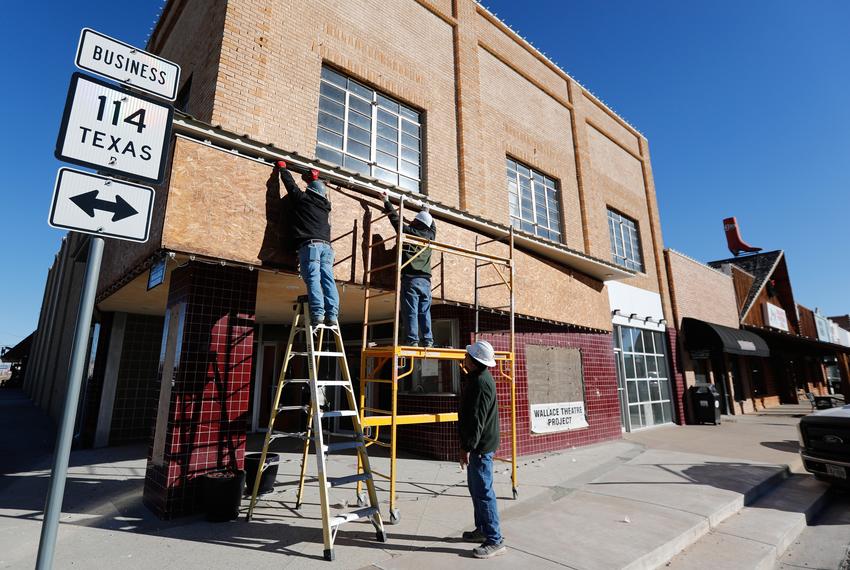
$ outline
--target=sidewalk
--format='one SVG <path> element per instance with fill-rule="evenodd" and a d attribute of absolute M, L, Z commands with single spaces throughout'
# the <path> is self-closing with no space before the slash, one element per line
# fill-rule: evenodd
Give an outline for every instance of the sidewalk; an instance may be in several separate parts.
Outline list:
<path fill-rule="evenodd" d="M 753 417 L 717 426 L 667 426 L 635 434 L 624 440 L 548 455 L 522 458 L 519 471 L 519 500 L 512 500 L 508 465 L 497 463 L 496 486 L 509 553 L 486 564 L 497 567 L 652 568 L 661 565 L 713 527 L 783 479 L 797 455 L 788 443 L 796 441 L 795 417 Z M 371 525 L 359 522 L 343 526 L 336 543 L 336 562 L 323 561 L 317 487 L 311 480 L 302 510 L 293 510 L 299 459 L 296 453 L 283 453 L 278 480 L 279 490 L 259 503 L 253 522 L 208 523 L 199 516 L 160 522 L 140 504 L 147 445 L 73 452 L 56 556 L 56 568 L 120 567 L 124 569 L 159 567 L 198 568 L 416 568 L 431 566 L 463 568 L 483 563 L 470 557 L 471 545 L 457 542 L 461 531 L 470 528 L 471 510 L 463 471 L 455 464 L 408 457 L 399 462 L 400 524 L 388 526 L 389 543 L 376 543 Z M 23 399 L 14 400 L 0 395 L 0 451 L 29 450 L 9 465 L 6 453 L 0 480 L 0 568 L 32 568 L 36 551 L 51 459 L 44 436 L 47 422 Z M 331 459 L 329 473 L 344 474 L 352 471 L 353 457 L 337 456 Z M 352 488 L 333 489 L 332 503 L 356 500 Z M 387 501 L 386 484 L 378 482 L 380 500 Z M 386 459 L 373 458 L 375 469 L 382 470 Z"/>

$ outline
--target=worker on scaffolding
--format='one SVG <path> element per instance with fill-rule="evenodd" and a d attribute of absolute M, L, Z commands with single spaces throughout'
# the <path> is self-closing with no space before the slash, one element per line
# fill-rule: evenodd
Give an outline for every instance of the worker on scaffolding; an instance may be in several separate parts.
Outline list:
<path fill-rule="evenodd" d="M 434 343 L 431 322 L 431 249 L 424 246 L 405 244 L 402 254 L 401 294 L 402 300 L 401 314 L 406 346 L 415 346 L 432 347 Z M 436 225 L 425 204 L 410 225 L 403 224 L 402 233 L 433 241 L 436 237 Z M 399 227 L 399 216 L 389 201 L 387 193 L 383 191 L 384 210 L 395 229 Z"/>
<path fill-rule="evenodd" d="M 301 276 L 307 287 L 309 309 L 312 324 L 336 325 L 339 311 L 339 298 L 333 273 L 334 253 L 330 241 L 330 220 L 331 204 L 327 197 L 327 190 L 317 170 L 311 169 L 302 174 L 302 179 L 307 185 L 307 191 L 302 191 L 293 178 L 284 161 L 278 161 L 276 165 L 282 181 L 293 204 L 292 231 L 298 256 Z"/>
<path fill-rule="evenodd" d="M 459 462 L 462 468 L 466 467 L 468 487 L 473 503 L 475 530 L 463 532 L 463 540 L 470 542 L 481 542 L 480 546 L 473 549 L 473 556 L 477 558 L 490 558 L 505 553 L 506 547 L 501 533 L 497 501 L 493 486 L 493 459 L 500 442 L 499 420 L 495 382 L 488 368 L 496 365 L 494 349 L 488 341 L 478 340 L 467 348 L 461 368 L 463 372 L 462 397 L 458 417 L 458 423 L 460 443 Z"/>

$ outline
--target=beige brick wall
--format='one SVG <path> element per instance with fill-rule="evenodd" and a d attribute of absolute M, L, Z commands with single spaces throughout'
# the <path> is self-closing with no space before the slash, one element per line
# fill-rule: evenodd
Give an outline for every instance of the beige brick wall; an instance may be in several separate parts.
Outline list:
<path fill-rule="evenodd" d="M 228 3 L 224 0 L 215 0 L 203 3 L 203 10 L 197 3 L 181 0 L 171 2 L 163 13 L 157 32 L 150 39 L 148 49 L 181 66 L 181 89 L 191 77 L 192 81 L 187 111 L 191 114 L 201 120 L 210 122 L 213 117 L 213 108 L 219 76 L 218 67 L 222 44 L 226 10 Z"/>
<path fill-rule="evenodd" d="M 734 328 L 739 328 L 739 320 L 732 278 L 722 273 L 670 249 L 665 250 L 670 275 L 674 312 L 680 326 L 683 317 L 689 317 Z"/>
<path fill-rule="evenodd" d="M 472 0 L 370 0 L 295 2 L 280 0 L 229 0 L 224 16 L 220 58 L 215 66 L 208 62 L 205 73 L 214 67 L 217 77 L 209 121 L 229 130 L 313 157 L 315 149 L 321 65 L 325 62 L 424 112 L 423 155 L 424 191 L 432 198 L 504 224 L 508 219 L 505 155 L 510 155 L 557 179 L 561 188 L 563 241 L 569 246 L 605 260 L 611 260 L 606 208 L 613 207 L 638 221 L 645 271 L 627 282 L 661 294 L 666 317 L 672 321 L 662 254 L 663 244 L 646 139 Z M 233 250 L 220 252 L 223 258 L 244 258 L 240 245 L 247 230 L 229 222 L 224 210 L 206 215 L 209 224 L 222 223 L 233 236 Z M 197 3 L 172 0 L 166 12 L 180 15 L 173 29 L 190 29 L 202 11 Z M 163 24 L 156 33 L 163 36 L 163 53 L 180 54 L 179 41 L 195 42 L 194 34 L 169 32 Z M 205 33 L 214 27 L 222 3 L 215 3 L 213 23 L 206 23 Z M 182 242 L 183 248 L 203 250 L 210 244 Z M 538 282 L 540 288 L 557 288 L 558 283 Z M 206 206 L 212 211 L 221 206 L 213 201 Z M 551 276 L 558 280 L 565 270 Z"/>
<path fill-rule="evenodd" d="M 166 213 L 162 235 L 162 247 L 178 252 L 192 252 L 214 258 L 224 258 L 242 263 L 258 265 L 269 228 L 275 221 L 264 218 L 271 202 L 278 198 L 266 188 L 272 173 L 271 167 L 192 141 L 178 138 L 168 194 L 169 207 Z M 515 255 L 516 309 L 519 313 L 604 330 L 612 329 L 607 301 L 599 282 L 585 276 L 540 260 L 528 254 L 519 251 Z M 333 207 L 331 221 L 336 258 L 335 276 L 341 282 L 362 283 L 364 265 L 362 252 L 366 205 L 376 218 L 378 202 L 346 192 L 330 191 Z M 474 265 L 472 259 L 446 254 L 444 271 L 435 271 L 433 282 L 438 289 L 434 296 L 445 294 L 446 300 L 471 304 L 474 300 Z M 474 247 L 475 232 L 438 220 L 438 240 L 470 249 Z M 508 304 L 507 290 L 501 286 L 482 290 L 481 302 L 485 306 L 496 307 Z M 372 233 L 377 241 L 391 237 L 395 233 L 385 219 L 373 224 Z M 385 252 L 376 247 L 374 267 L 394 261 L 388 243 Z M 482 250 L 497 255 L 507 255 L 507 248 L 498 244 L 490 244 Z M 496 272 L 481 270 L 482 284 L 499 282 Z M 437 263 L 441 256 L 434 252 L 433 263 Z M 356 226 L 357 241 L 350 237 Z M 205 164 L 215 164 L 216 168 L 205 168 Z M 208 228 L 218 228 L 214 234 Z"/>

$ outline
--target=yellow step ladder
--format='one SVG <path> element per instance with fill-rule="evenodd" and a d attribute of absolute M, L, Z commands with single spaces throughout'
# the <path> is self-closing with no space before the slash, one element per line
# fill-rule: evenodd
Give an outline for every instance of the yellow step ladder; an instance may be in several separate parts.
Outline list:
<path fill-rule="evenodd" d="M 365 444 L 363 431 L 351 380 L 342 337 L 338 324 L 332 325 L 311 322 L 307 296 L 300 296 L 297 301 L 282 368 L 270 413 L 269 423 L 260 460 L 260 466 L 254 483 L 246 520 L 250 521 L 256 504 L 262 473 L 266 466 L 266 459 L 271 442 L 280 438 L 296 438 L 304 440 L 299 486 L 296 508 L 301 508 L 310 442 L 313 441 L 317 461 L 325 559 L 331 562 L 334 558 L 333 544 L 340 526 L 344 523 L 368 519 L 375 528 L 377 541 L 387 542 Z M 366 484 L 368 500 L 363 507 L 331 516 L 329 502 L 329 489 L 351 483 Z M 328 477 L 327 472 L 327 454 L 350 449 L 356 450 L 359 468 L 357 473 L 339 477 Z M 304 410 L 309 416 L 306 432 L 293 433 L 275 430 L 275 423 L 278 413 L 292 410 Z M 349 417 L 353 426 L 353 434 L 341 434 L 346 440 L 334 443 L 325 443 L 322 419 Z M 288 406 L 280 404 L 284 386 L 294 383 L 308 384 L 311 402 L 307 405 Z M 347 399 L 348 409 L 324 409 L 324 387 L 340 386 Z M 322 357 L 336 359 L 342 380 L 323 380 L 318 378 L 319 362 Z M 308 378 L 299 379 L 285 378 L 291 362 L 296 358 L 307 358 Z M 292 350 L 299 334 L 304 336 L 305 351 Z M 333 337 L 333 349 L 323 349 L 325 331 Z"/>

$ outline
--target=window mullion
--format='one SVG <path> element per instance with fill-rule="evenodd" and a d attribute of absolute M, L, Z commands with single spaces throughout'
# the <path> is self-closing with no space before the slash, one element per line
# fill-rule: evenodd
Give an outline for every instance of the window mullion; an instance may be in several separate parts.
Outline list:
<path fill-rule="evenodd" d="M 397 162 L 397 166 L 396 170 L 398 175 L 401 176 L 402 145 L 402 120 L 400 112 L 396 118 L 397 126 L 397 156 L 396 158 Z M 420 179 L 421 177 L 421 140 L 420 142 Z M 420 135 L 421 137 L 421 130 Z"/>
<path fill-rule="evenodd" d="M 374 176 L 375 172 L 374 171 L 377 160 L 376 152 L 377 138 L 377 112 L 378 108 L 377 101 L 377 94 L 374 94 L 372 104 L 371 128 L 370 141 L 370 173 Z"/>
<path fill-rule="evenodd" d="M 627 255 L 625 239 L 624 228 L 624 224 L 622 218 L 618 223 L 619 230 L 621 243 L 621 247 L 623 254 L 623 259 L 626 263 L 628 259 Z"/>
<path fill-rule="evenodd" d="M 532 219 L 531 221 L 535 229 L 535 235 L 537 235 L 537 230 L 539 227 L 537 223 L 537 214 L 536 201 L 535 182 L 533 177 L 534 171 L 529 169 L 532 176 L 530 179 L 531 201 L 532 205 Z"/>
<path fill-rule="evenodd" d="M 518 217 L 520 224 L 520 229 L 522 229 L 522 222 L 524 221 L 523 208 L 522 209 L 523 201 L 521 181 L 521 177 L 518 169 L 515 173 L 517 186 L 518 212 Z"/>
<path fill-rule="evenodd" d="M 344 125 L 343 126 L 343 149 L 342 147 L 343 154 L 348 154 L 348 134 L 349 118 L 350 98 L 350 94 L 347 89 L 345 92 Z"/>

